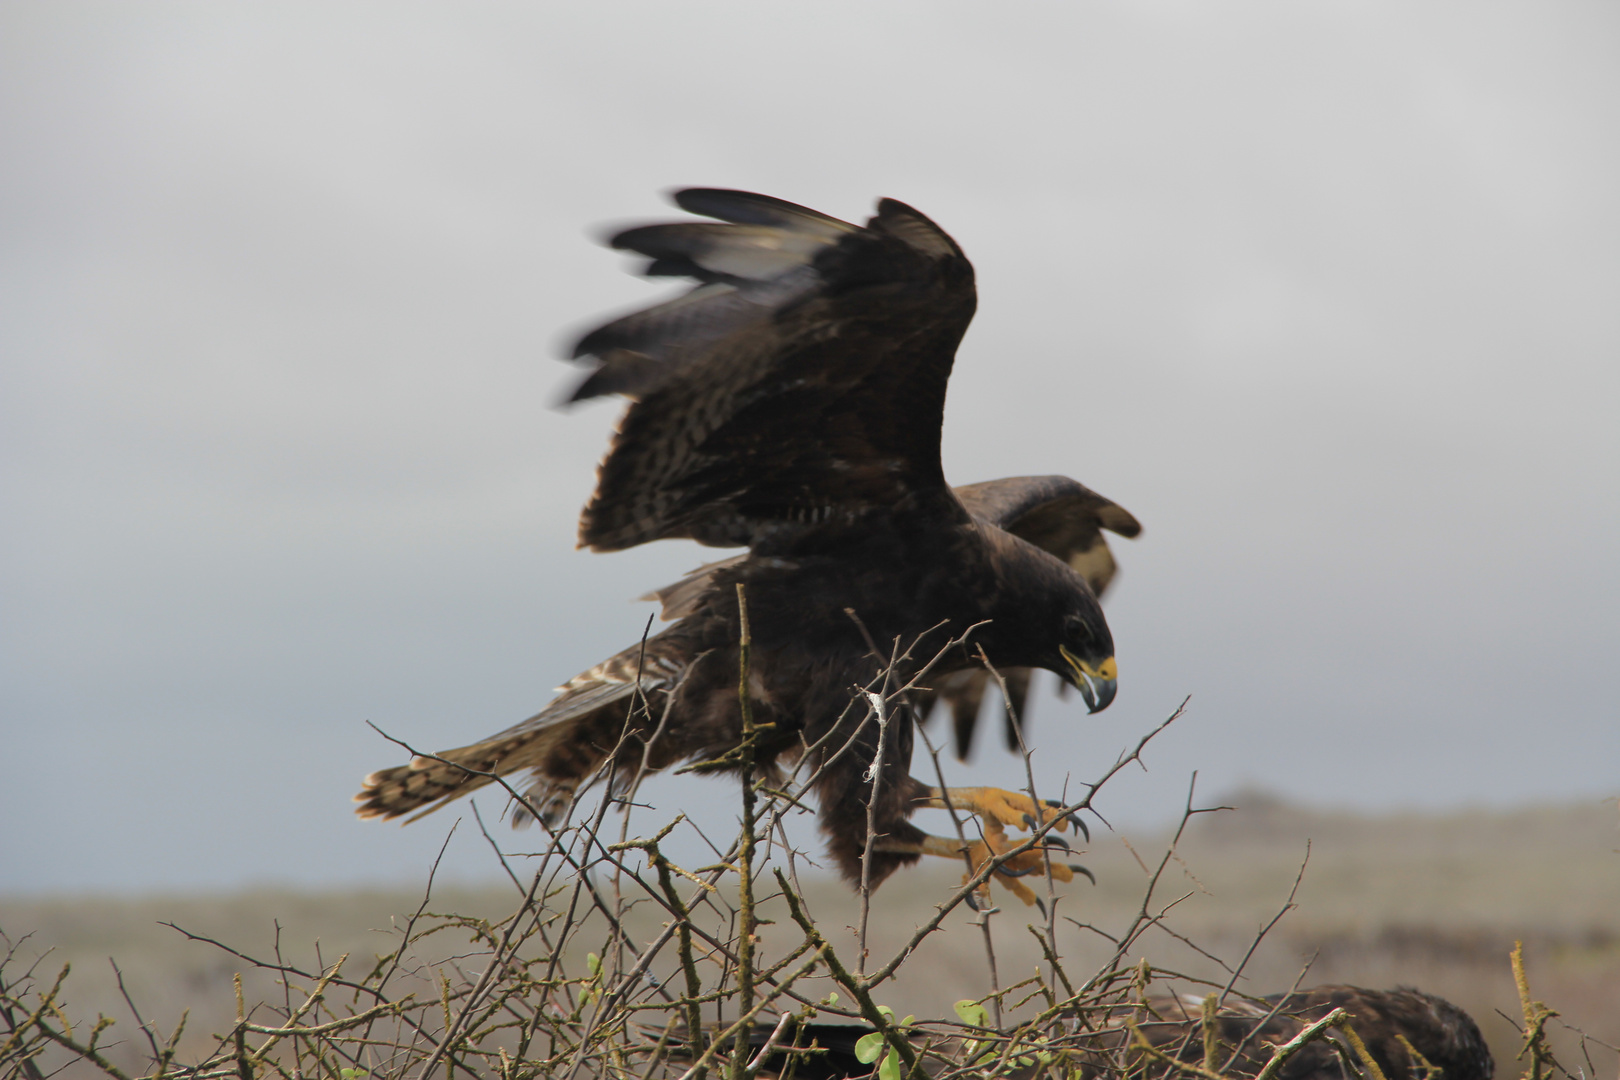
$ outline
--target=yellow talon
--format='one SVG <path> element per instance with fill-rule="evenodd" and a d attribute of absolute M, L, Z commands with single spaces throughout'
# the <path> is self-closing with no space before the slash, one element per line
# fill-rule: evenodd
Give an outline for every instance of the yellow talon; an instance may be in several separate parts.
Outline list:
<path fill-rule="evenodd" d="M 984 817 L 983 822 L 983 839 L 963 841 L 934 836 L 926 836 L 918 849 L 919 853 L 962 860 L 965 856 L 973 868 L 962 876 L 964 884 L 981 870 L 987 861 L 1006 852 L 1021 842 L 1010 839 L 1003 825 L 993 817 Z M 991 876 L 1029 906 L 1037 904 L 1036 894 L 1020 879 L 1045 871 L 1047 867 L 1046 853 L 1050 849 L 1037 846 L 1004 861 Z M 1050 866 L 1053 879 L 1063 882 L 1072 881 L 1076 872 L 1065 862 L 1051 861 Z M 988 878 L 976 892 L 977 898 L 987 906 L 990 902 Z"/>
<path fill-rule="evenodd" d="M 919 806 L 936 809 L 951 809 L 976 815 L 986 822 L 993 820 L 1003 825 L 1019 828 L 1033 829 L 1054 820 L 1056 831 L 1065 831 L 1072 822 L 1078 824 L 1077 819 L 1059 813 L 1061 806 L 1049 801 L 1043 806 L 1025 794 L 992 787 L 953 787 L 949 788 L 929 788 L 927 796 L 917 801 Z"/>

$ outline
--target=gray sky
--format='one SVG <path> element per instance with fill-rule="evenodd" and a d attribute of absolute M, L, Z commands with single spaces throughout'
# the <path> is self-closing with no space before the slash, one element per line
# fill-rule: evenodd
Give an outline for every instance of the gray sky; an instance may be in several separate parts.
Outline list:
<path fill-rule="evenodd" d="M 757 189 L 860 220 L 882 194 L 912 202 L 960 240 L 979 270 L 981 313 L 962 350 L 946 414 L 946 472 L 957 483 L 1023 473 L 1066 472 L 1120 501 L 1146 523 L 1108 605 L 1122 671 L 1119 702 L 1094 718 L 1076 702 L 1037 701 L 1030 725 L 1042 785 L 1090 779 L 1190 693 L 1191 713 L 1099 805 L 1123 823 L 1172 817 L 1194 768 L 1211 794 L 1253 781 L 1309 802 L 1362 808 L 1496 806 L 1620 793 L 1620 728 L 1611 675 L 1620 631 L 1620 10 L 1608 3 L 1188 3 L 1077 4 L 125 5 L 11 3 L 0 18 L 0 891 L 388 882 L 418 878 L 456 812 L 404 829 L 353 820 L 348 800 L 363 773 L 402 760 L 364 721 L 431 749 L 475 741 L 537 710 L 556 683 L 638 637 L 648 607 L 626 602 L 711 556 L 676 543 L 603 557 L 573 551 L 573 525 L 618 406 L 552 407 L 575 374 L 554 355 L 581 325 L 657 294 L 588 240 L 608 223 L 668 214 L 660 192 L 690 183 Z M 723 783 L 680 778 L 650 789 L 661 811 L 730 802 Z M 493 863 L 465 829 L 446 872 L 487 877 Z M 1023 768 L 991 747 L 964 776 L 1017 784 Z"/>

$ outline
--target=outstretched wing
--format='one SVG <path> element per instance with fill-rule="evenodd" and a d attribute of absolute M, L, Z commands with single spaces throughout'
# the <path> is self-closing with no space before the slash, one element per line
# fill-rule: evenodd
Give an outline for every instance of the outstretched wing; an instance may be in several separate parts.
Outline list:
<path fill-rule="evenodd" d="M 956 348 L 976 305 L 972 267 L 952 239 L 920 213 L 894 200 L 882 200 L 864 228 L 773 198 L 733 191 L 688 189 L 674 196 L 681 208 L 717 220 L 645 226 L 617 234 L 611 245 L 649 256 L 648 275 L 693 277 L 696 287 L 668 303 L 627 315 L 584 336 L 573 355 L 598 361 L 572 400 L 617 392 L 633 399 L 599 471 L 597 488 L 582 514 L 578 541 L 596 551 L 618 550 L 659 538 L 684 537 L 719 546 L 753 545 L 765 538 L 831 522 L 854 522 L 869 510 L 905 505 L 917 513 L 966 520 L 944 481 L 938 454 L 943 403 Z"/>
<path fill-rule="evenodd" d="M 1014 534 L 1067 562 L 1101 598 L 1118 570 L 1104 532 L 1134 539 L 1142 531 L 1139 522 L 1126 510 L 1074 480 L 1061 476 L 1009 478 L 959 487 L 953 490 L 972 515 Z M 951 713 L 957 757 L 965 758 L 971 745 L 981 704 L 990 677 L 985 671 L 969 668 L 937 679 L 933 694 L 913 703 L 921 716 L 928 716 L 937 700 Z M 1023 718 L 1032 670 L 1017 668 L 1002 671 L 1011 710 L 1004 727 L 1008 749 L 1018 750 L 1021 732 L 1014 717 Z"/>

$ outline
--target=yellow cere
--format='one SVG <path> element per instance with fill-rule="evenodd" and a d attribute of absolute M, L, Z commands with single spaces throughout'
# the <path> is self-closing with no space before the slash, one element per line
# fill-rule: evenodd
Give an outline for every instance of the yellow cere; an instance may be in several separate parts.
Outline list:
<path fill-rule="evenodd" d="M 1100 664 L 1094 667 L 1081 659 L 1064 646 L 1060 645 L 1059 649 L 1062 655 L 1078 673 L 1082 673 L 1096 679 L 1111 681 L 1117 680 L 1117 662 L 1112 656 L 1108 658 Z"/>

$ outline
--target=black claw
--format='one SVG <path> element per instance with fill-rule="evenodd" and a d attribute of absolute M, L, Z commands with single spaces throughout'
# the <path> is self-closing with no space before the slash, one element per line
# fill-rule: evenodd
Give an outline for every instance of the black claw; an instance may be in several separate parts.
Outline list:
<path fill-rule="evenodd" d="M 970 909 L 976 912 L 981 910 L 978 904 L 975 891 L 969 891 L 965 897 L 965 902 Z"/>
<path fill-rule="evenodd" d="M 1091 838 L 1088 827 L 1080 816 L 1078 811 L 1072 811 L 1063 815 L 1063 819 L 1072 825 L 1077 834 L 1083 835 L 1085 839 L 1089 842 Z M 1057 809 L 1061 808 L 1065 805 L 1059 800 L 1053 799 L 1042 800 L 1047 807 Z"/>
<path fill-rule="evenodd" d="M 997 872 L 1005 876 L 1012 877 L 1021 877 L 1036 873 L 1040 871 L 1041 867 L 1033 867 L 1028 869 L 1018 870 L 1011 869 L 1004 865 L 999 867 Z"/>
<path fill-rule="evenodd" d="M 1043 839 L 1043 846 L 1052 849 L 1060 849 L 1066 852 L 1072 850 L 1070 843 L 1061 835 L 1054 833 L 1048 833 Z"/>
<path fill-rule="evenodd" d="M 1085 876 L 1094 886 L 1097 881 L 1095 876 L 1089 869 L 1082 865 L 1078 864 L 1068 864 L 1070 870 L 1075 873 Z"/>
<path fill-rule="evenodd" d="M 1022 821 L 1026 830 L 1031 831 L 1038 827 L 1037 823 L 1031 814 L 1026 813 L 1022 815 Z"/>
<path fill-rule="evenodd" d="M 1047 917 L 1047 911 L 1044 903 L 1038 896 L 1034 902 L 1041 914 L 1043 918 Z"/>

